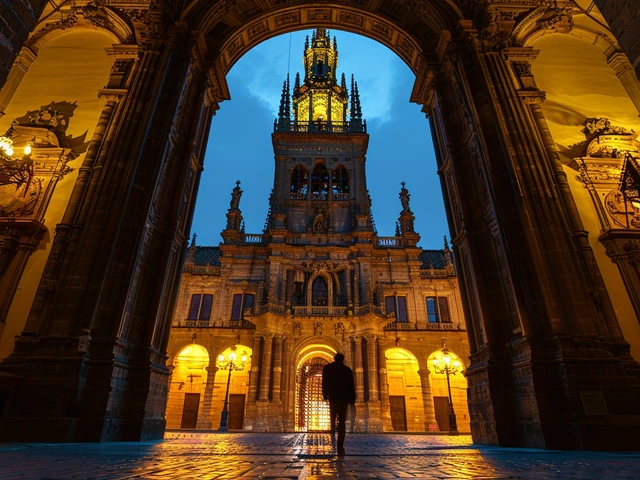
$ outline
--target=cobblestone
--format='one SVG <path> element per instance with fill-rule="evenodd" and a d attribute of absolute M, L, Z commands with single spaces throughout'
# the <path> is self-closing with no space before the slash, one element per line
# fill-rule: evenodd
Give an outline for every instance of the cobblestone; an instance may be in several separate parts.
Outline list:
<path fill-rule="evenodd" d="M 229 434 L 178 432 L 168 432 L 163 442 L 85 444 L 0 444 L 0 476 L 2 480 L 25 479 L 59 480 L 78 479 L 235 479 L 254 480 L 258 478 L 271 480 L 292 479 L 385 479 L 408 478 L 431 479 L 465 479 L 598 480 L 605 479 L 636 480 L 640 478 L 640 453 L 568 452 L 474 446 L 469 436 L 379 434 L 375 435 L 346 435 L 347 455 L 338 457 L 332 449 L 330 436 L 323 434 L 277 434 L 233 433 Z"/>

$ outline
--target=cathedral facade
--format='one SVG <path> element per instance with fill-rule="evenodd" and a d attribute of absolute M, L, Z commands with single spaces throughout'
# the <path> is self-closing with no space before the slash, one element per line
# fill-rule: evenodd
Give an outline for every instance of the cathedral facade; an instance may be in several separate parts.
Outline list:
<path fill-rule="evenodd" d="M 304 76 L 296 75 L 292 95 L 289 79 L 284 82 L 279 115 L 273 133 L 275 176 L 264 233 L 245 234 L 240 206 L 242 191 L 238 182 L 233 192 L 220 247 L 190 246 L 181 283 L 168 351 L 172 371 L 166 421 L 169 428 L 218 428 L 225 396 L 229 395 L 229 421 L 232 428 L 272 432 L 328 429 L 328 404 L 322 400 L 320 385 L 322 367 L 341 351 L 355 374 L 357 398 L 350 429 L 359 432 L 450 430 L 448 396 L 445 373 L 433 370 L 445 351 L 460 366 L 450 380 L 460 430 L 470 431 L 463 366 L 469 354 L 460 295 L 451 252 L 446 241 L 444 250 L 424 250 L 417 246 L 419 236 L 414 230 L 409 191 L 402 184 L 395 237 L 377 236 L 366 181 L 366 156 L 369 136 L 362 115 L 357 84 L 352 77 L 349 90 L 345 76 L 337 76 L 338 48 L 325 29 L 317 29 L 304 48 Z M 247 357 L 240 370 L 229 371 L 228 354 Z"/>

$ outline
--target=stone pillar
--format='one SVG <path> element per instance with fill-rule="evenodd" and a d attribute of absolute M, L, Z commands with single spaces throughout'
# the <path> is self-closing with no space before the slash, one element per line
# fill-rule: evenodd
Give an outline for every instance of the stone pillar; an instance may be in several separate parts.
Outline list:
<path fill-rule="evenodd" d="M 367 432 L 372 433 L 383 432 L 383 425 L 381 413 L 381 404 L 379 396 L 378 381 L 379 372 L 378 370 L 377 339 L 377 335 L 366 335 L 366 346 L 367 364 L 368 370 L 367 375 L 369 382 L 369 399 L 367 402 Z"/>
<path fill-rule="evenodd" d="M 207 379 L 204 392 L 203 393 L 202 405 L 198 416 L 196 429 L 201 430 L 207 430 L 218 429 L 220 419 L 216 414 L 221 414 L 221 412 L 212 412 L 212 402 L 216 373 L 218 372 L 218 368 L 216 365 L 217 357 L 210 357 L 210 361 L 209 365 L 206 369 L 207 373 Z"/>
<path fill-rule="evenodd" d="M 292 358 L 291 347 L 294 339 L 285 337 L 283 341 L 283 376 L 282 380 L 283 390 L 281 390 L 281 399 L 283 403 L 284 425 L 284 432 L 295 432 L 295 390 L 296 386 L 295 381 L 295 371 L 294 358 Z"/>
<path fill-rule="evenodd" d="M 632 64 L 626 54 L 618 51 L 614 53 L 607 58 L 607 62 L 617 76 L 639 113 L 640 113 L 640 83 Z"/>
<path fill-rule="evenodd" d="M 256 403 L 256 414 L 255 431 L 264 432 L 269 432 L 269 394 L 271 374 L 272 354 L 273 334 L 263 334 L 263 348 L 261 361 L 259 397 Z"/>
<path fill-rule="evenodd" d="M 355 345 L 354 358 L 354 372 L 356 392 L 355 415 L 353 429 L 354 433 L 363 433 L 367 431 L 367 417 L 366 404 L 364 400 L 364 375 L 362 357 L 362 337 L 358 336 L 354 338 Z"/>
<path fill-rule="evenodd" d="M 283 336 L 279 334 L 274 336 L 273 363 L 273 375 L 272 402 L 281 403 L 281 388 L 282 366 L 282 342 Z"/>
<path fill-rule="evenodd" d="M 259 334 L 254 334 L 253 341 L 254 339 L 251 361 L 251 368 L 249 374 L 249 381 L 247 397 L 247 401 L 245 409 L 245 417 L 244 428 L 248 430 L 253 430 L 255 426 L 257 412 L 256 409 L 256 402 L 258 395 L 258 390 L 260 367 L 260 362 L 261 344 L 262 336 Z"/>
<path fill-rule="evenodd" d="M 462 20 L 455 40 L 443 36 L 438 73 L 426 73 L 418 80 L 414 98 L 421 96 L 433 119 L 439 167 L 446 190 L 445 195 L 465 308 L 473 337 L 470 366 L 466 370 L 469 387 L 469 407 L 475 443 L 551 448 L 624 448 L 622 438 L 632 438 L 630 427 L 612 417 L 597 425 L 587 413 L 588 404 L 572 400 L 594 393 L 603 409 L 607 406 L 640 418 L 639 404 L 621 406 L 620 399 L 638 394 L 637 377 L 629 367 L 628 345 L 624 344 L 606 298 L 601 301 L 597 281 L 592 278 L 598 267 L 585 266 L 585 255 L 575 237 L 577 225 L 570 220 L 572 207 L 558 182 L 545 132 L 535 110 L 529 106 L 545 95 L 536 88 L 529 64 L 531 49 L 505 47 L 501 30 L 513 24 L 492 23 L 490 28 L 477 32 L 501 7 L 479 5 L 474 22 Z M 601 371 L 601 349 L 620 368 L 610 375 L 581 375 L 585 371 Z M 542 367 L 555 359 L 557 368 Z M 434 87 L 435 95 L 425 92 Z M 482 270 L 483 281 L 476 280 Z"/>
<path fill-rule="evenodd" d="M 131 50 L 131 66 L 128 70 L 126 100 L 120 102 L 107 123 L 108 108 L 101 120 L 107 125 L 99 144 L 93 145 L 95 162 L 86 168 L 86 190 L 81 181 L 72 195 L 73 215 L 64 216 L 83 229 L 73 249 L 64 248 L 49 272 L 55 279 L 55 288 L 29 319 L 26 331 L 17 341 L 15 353 L 3 362 L 3 368 L 24 376 L 3 424 L 3 438 L 50 441 L 99 441 L 162 438 L 168 375 L 164 357 L 171 316 L 168 310 L 175 299 L 186 242 L 184 230 L 189 228 L 200 169 L 198 165 L 212 108 L 203 108 L 207 80 L 201 56 L 205 41 L 193 42 L 188 31 L 164 24 L 171 19 L 155 6 L 147 12 L 154 38 L 141 36 L 142 46 L 125 46 Z M 44 418 L 41 408 L 25 400 L 38 397 L 51 407 Z M 79 337 L 89 338 L 87 351 L 78 351 Z M 28 356 L 31 360 L 28 369 L 23 360 Z"/>
<path fill-rule="evenodd" d="M 390 407 L 389 390 L 385 352 L 387 344 L 387 339 L 383 337 L 379 337 L 378 342 L 379 388 L 381 405 L 381 415 L 383 427 L 383 431 L 392 431 L 393 429 L 391 420 Z"/>
<path fill-rule="evenodd" d="M 282 364 L 282 335 L 277 333 L 274 337 L 272 379 L 272 385 L 269 421 L 269 432 L 282 432 L 284 427 L 284 421 L 281 398 Z"/>
<path fill-rule="evenodd" d="M 425 431 L 440 431 L 436 420 L 434 403 L 432 395 L 429 376 L 431 372 L 427 369 L 422 369 L 418 371 L 421 382 L 422 394 L 424 410 L 424 427 Z"/>

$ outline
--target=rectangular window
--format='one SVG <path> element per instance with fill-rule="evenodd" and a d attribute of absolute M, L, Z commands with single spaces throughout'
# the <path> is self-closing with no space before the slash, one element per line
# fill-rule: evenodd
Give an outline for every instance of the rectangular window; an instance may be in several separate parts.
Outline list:
<path fill-rule="evenodd" d="M 451 320 L 448 307 L 448 301 L 447 297 L 438 297 L 438 302 L 440 317 L 440 321 L 443 323 L 451 323 Z"/>
<path fill-rule="evenodd" d="M 254 307 L 255 301 L 255 294 L 234 294 L 233 299 L 231 316 L 231 320 L 239 320 L 243 319 L 247 315 L 252 315 Z"/>
<path fill-rule="evenodd" d="M 428 320 L 429 323 L 437 323 L 439 320 L 438 313 L 436 305 L 436 297 L 426 297 L 426 304 Z"/>
<path fill-rule="evenodd" d="M 210 320 L 212 307 L 213 295 L 211 294 L 203 294 L 202 299 L 199 317 L 200 320 Z"/>
<path fill-rule="evenodd" d="M 429 323 L 451 323 L 451 319 L 449 310 L 448 305 L 448 301 L 447 297 L 426 297 L 426 304 L 428 319 Z"/>
<path fill-rule="evenodd" d="M 193 294 L 191 300 L 190 308 L 189 311 L 188 320 L 210 320 L 213 298 L 213 294 Z"/>
<path fill-rule="evenodd" d="M 197 320 L 198 318 L 202 296 L 201 294 L 194 294 L 191 299 L 191 303 L 189 311 L 188 319 L 191 320 Z"/>
<path fill-rule="evenodd" d="M 243 295 L 241 294 L 234 294 L 233 299 L 231 318 L 231 320 L 240 320 L 242 317 L 242 299 Z"/>
<path fill-rule="evenodd" d="M 387 314 L 393 313 L 395 317 L 398 322 L 408 322 L 407 312 L 406 297 L 404 296 L 385 296 L 385 306 Z"/>

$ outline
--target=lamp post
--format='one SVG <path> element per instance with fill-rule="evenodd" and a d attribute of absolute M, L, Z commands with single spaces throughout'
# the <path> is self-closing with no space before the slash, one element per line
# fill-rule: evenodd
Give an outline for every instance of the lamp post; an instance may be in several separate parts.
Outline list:
<path fill-rule="evenodd" d="M 448 402 L 448 412 L 450 428 L 448 433 L 451 435 L 457 435 L 458 433 L 456 416 L 453 407 L 450 380 L 450 376 L 458 373 L 462 368 L 461 362 L 458 360 L 452 360 L 452 355 L 451 353 L 443 341 L 440 357 L 433 360 L 433 366 L 436 374 L 445 374 L 447 383 L 449 404 Z"/>
<path fill-rule="evenodd" d="M 220 425 L 218 431 L 221 432 L 227 432 L 228 430 L 227 426 L 228 414 L 228 403 L 230 383 L 232 371 L 240 371 L 244 369 L 246 364 L 247 358 L 246 352 L 243 353 L 239 360 L 236 352 L 237 346 L 234 345 L 231 349 L 231 352 L 227 355 L 222 354 L 218 356 L 217 363 L 217 368 L 220 370 L 229 370 L 224 403 L 221 415 Z"/>

